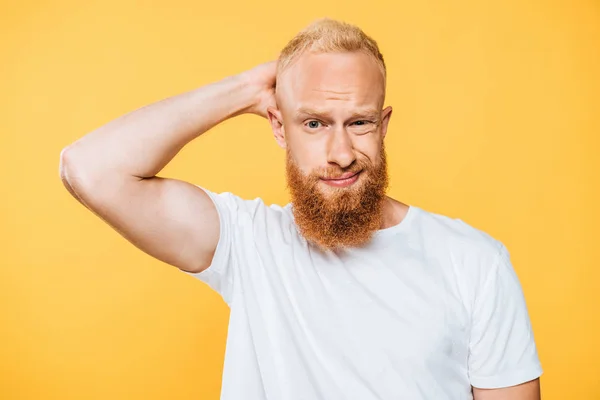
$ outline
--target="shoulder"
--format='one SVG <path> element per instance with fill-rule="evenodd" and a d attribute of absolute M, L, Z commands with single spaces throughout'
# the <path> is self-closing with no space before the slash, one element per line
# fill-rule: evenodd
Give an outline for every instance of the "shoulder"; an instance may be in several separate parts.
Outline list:
<path fill-rule="evenodd" d="M 455 256 L 466 257 L 472 257 L 495 258 L 503 250 L 504 246 L 502 242 L 490 234 L 486 231 L 459 218 L 450 216 L 419 208 L 419 230 L 423 240 L 426 244 L 433 245 L 441 250 L 446 251 Z"/>
<path fill-rule="evenodd" d="M 423 253 L 429 258 L 433 258 L 445 271 L 456 279 L 463 288 L 465 295 L 472 298 L 476 291 L 490 278 L 496 275 L 500 264 L 510 267 L 508 251 L 502 242 L 484 230 L 459 218 L 419 209 L 419 215 L 416 235 L 421 243 Z"/>
<path fill-rule="evenodd" d="M 462 219 L 419 209 L 419 234 L 416 235 L 422 243 L 422 250 L 424 254 L 435 259 L 437 265 L 440 265 L 447 276 L 456 284 L 467 310 L 473 310 L 476 298 L 484 298 L 479 293 L 486 292 L 487 297 L 494 296 L 493 291 L 489 290 L 491 284 L 505 284 L 512 287 L 518 282 L 511 263 L 509 252 L 503 243 L 484 230 L 466 222 Z"/>

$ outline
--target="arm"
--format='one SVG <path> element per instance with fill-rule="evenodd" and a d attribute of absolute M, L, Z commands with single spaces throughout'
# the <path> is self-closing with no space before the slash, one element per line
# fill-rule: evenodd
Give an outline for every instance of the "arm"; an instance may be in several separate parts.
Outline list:
<path fill-rule="evenodd" d="M 541 400 L 540 387 L 540 378 L 536 379 L 525 383 L 510 387 L 495 389 L 481 389 L 473 387 L 474 400 Z"/>
<path fill-rule="evenodd" d="M 243 113 L 252 113 L 265 116 L 267 107 L 274 103 L 274 91 L 276 62 L 270 62 L 243 73 L 141 108 L 123 116 L 93 131 L 62 150 L 60 158 L 60 176 L 67 190 L 81 203 L 140 249 L 154 257 L 188 272 L 200 272 L 210 265 L 219 237 L 219 221 L 217 211 L 207 194 L 197 186 L 179 180 L 160 178 L 155 175 L 188 143 L 222 121 Z"/>

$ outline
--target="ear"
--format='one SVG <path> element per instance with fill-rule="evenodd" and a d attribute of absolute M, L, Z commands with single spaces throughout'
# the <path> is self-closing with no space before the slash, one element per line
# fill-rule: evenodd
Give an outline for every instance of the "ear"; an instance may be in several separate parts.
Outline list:
<path fill-rule="evenodd" d="M 275 139 L 281 148 L 286 149 L 285 130 L 283 124 L 283 120 L 282 115 L 280 110 L 275 107 L 267 107 L 267 117 L 271 125 Z"/>
<path fill-rule="evenodd" d="M 387 132 L 388 125 L 391 117 L 392 112 L 392 108 L 393 107 L 389 106 L 383 110 L 382 113 L 381 129 L 382 139 L 386 137 L 385 136 Z"/>

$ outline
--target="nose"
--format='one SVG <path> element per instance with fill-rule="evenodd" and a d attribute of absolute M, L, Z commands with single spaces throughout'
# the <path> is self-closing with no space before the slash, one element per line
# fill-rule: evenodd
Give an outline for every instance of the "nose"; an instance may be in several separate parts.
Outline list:
<path fill-rule="evenodd" d="M 328 162 L 337 164 L 341 168 L 345 168 L 351 165 L 356 159 L 351 138 L 348 132 L 343 128 L 339 128 L 333 132 L 328 141 L 328 147 L 327 154 Z"/>

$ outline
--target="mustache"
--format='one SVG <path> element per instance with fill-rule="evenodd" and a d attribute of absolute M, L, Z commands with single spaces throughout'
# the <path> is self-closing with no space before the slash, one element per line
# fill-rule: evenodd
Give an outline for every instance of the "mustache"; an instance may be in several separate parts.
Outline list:
<path fill-rule="evenodd" d="M 371 171 L 374 167 L 371 163 L 365 160 L 356 161 L 348 167 L 344 168 L 333 166 L 326 168 L 322 168 L 312 172 L 310 175 L 313 179 L 336 179 L 347 178 L 355 175 L 360 172 L 365 171 Z"/>

